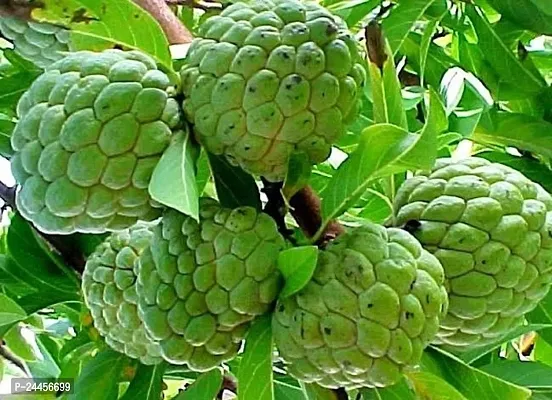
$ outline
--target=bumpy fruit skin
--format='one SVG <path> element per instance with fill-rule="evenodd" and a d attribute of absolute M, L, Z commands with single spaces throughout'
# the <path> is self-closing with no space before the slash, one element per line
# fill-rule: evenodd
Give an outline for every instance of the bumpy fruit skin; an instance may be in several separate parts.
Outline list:
<path fill-rule="evenodd" d="M 77 232 L 97 233 L 128 228 L 138 220 L 150 221 L 160 216 L 160 206 L 149 197 L 148 188 L 152 172 L 171 139 L 171 130 L 179 126 L 178 102 L 168 96 L 173 89 L 166 74 L 157 69 L 154 61 L 147 55 L 134 51 L 107 50 L 99 54 L 86 51 L 73 53 L 49 66 L 20 99 L 17 111 L 20 119 L 11 137 L 12 147 L 16 152 L 11 161 L 12 172 L 22 187 L 16 198 L 18 210 L 44 232 L 62 234 Z"/>
<path fill-rule="evenodd" d="M 13 42 L 15 52 L 25 59 L 32 62 L 40 68 L 44 68 L 63 57 L 65 53 L 70 51 L 70 34 L 68 30 L 51 24 L 20 20 L 16 18 L 8 17 L 0 17 L 0 33 L 7 39 Z"/>
<path fill-rule="evenodd" d="M 276 346 L 291 375 L 302 381 L 311 382 L 330 388 L 386 387 L 400 380 L 402 370 L 419 364 L 423 350 L 435 336 L 447 307 L 447 297 L 444 285 L 444 272 L 438 260 L 428 252 L 407 231 L 367 223 L 340 236 L 324 250 L 319 252 L 318 264 L 311 281 L 297 294 L 278 302 L 273 318 L 273 330 Z"/>
<path fill-rule="evenodd" d="M 106 239 L 88 258 L 83 275 L 82 286 L 86 303 L 93 317 L 94 325 L 110 347 L 133 358 L 139 359 L 143 364 L 155 364 L 162 361 L 160 346 L 150 339 L 138 315 L 138 298 L 136 287 L 139 266 L 138 259 L 140 255 L 149 245 L 152 239 L 153 233 L 150 225 L 139 223 L 131 228 L 113 234 Z"/>
<path fill-rule="evenodd" d="M 431 172 L 422 173 L 406 181 L 398 192 L 395 207 L 396 223 L 410 229 L 423 246 L 437 257 L 444 267 L 450 300 L 449 313 L 443 321 L 435 343 L 449 345 L 462 351 L 481 346 L 498 339 L 522 323 L 524 314 L 532 310 L 547 293 L 552 282 L 552 213 L 552 198 L 542 188 L 511 168 L 479 158 L 469 158 L 458 162 L 440 158 Z"/>
<path fill-rule="evenodd" d="M 204 198 L 200 202 L 200 223 L 174 210 L 167 210 L 155 231 L 150 250 L 142 253 L 138 288 L 140 296 L 139 311 L 148 333 L 161 344 L 163 357 L 169 362 L 175 364 L 187 364 L 190 369 L 197 371 L 206 371 L 235 356 L 246 333 L 251 320 L 267 311 L 277 296 L 280 286 L 280 276 L 276 266 L 278 254 L 285 242 L 278 232 L 276 225 L 270 217 L 250 207 L 241 207 L 233 210 L 221 207 L 215 200 Z"/>
<path fill-rule="evenodd" d="M 240 2 L 229 6 L 218 16 L 211 17 L 203 23 L 189 51 L 186 64 L 181 71 L 185 98 L 183 106 L 188 119 L 193 123 L 198 140 L 212 153 L 225 155 L 232 164 L 240 166 L 249 172 L 277 182 L 285 177 L 289 155 L 294 151 L 304 151 L 312 163 L 322 162 L 329 156 L 332 144 L 345 132 L 347 123 L 353 121 L 359 110 L 359 97 L 366 74 L 361 64 L 357 44 L 343 22 L 315 2 L 304 3 L 294 0 L 256 0 L 247 4 Z"/>

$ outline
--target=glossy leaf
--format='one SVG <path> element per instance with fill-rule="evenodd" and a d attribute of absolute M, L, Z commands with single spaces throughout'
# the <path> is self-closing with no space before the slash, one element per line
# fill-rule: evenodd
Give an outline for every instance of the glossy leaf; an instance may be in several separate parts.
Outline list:
<path fill-rule="evenodd" d="M 257 185 L 253 177 L 242 170 L 241 168 L 230 165 L 226 159 L 222 156 L 216 156 L 210 153 L 208 155 L 215 182 L 218 198 L 222 205 L 229 208 L 233 208 L 241 206 L 251 206 L 257 209 L 261 209 L 261 203 Z"/>
<path fill-rule="evenodd" d="M 163 375 L 167 365 L 168 364 L 163 363 L 152 366 L 147 366 L 140 363 L 137 370 L 124 395 L 121 398 L 121 400 L 134 400 L 138 399 L 149 400 L 158 400 L 161 398 L 163 390 Z"/>
<path fill-rule="evenodd" d="M 15 301 L 6 295 L 0 292 L 0 326 L 10 325 L 17 322 L 21 321 L 27 317 L 25 310 L 20 307 Z"/>
<path fill-rule="evenodd" d="M 523 65 L 517 57 L 504 43 L 495 31 L 481 10 L 472 6 L 467 5 L 467 13 L 471 20 L 478 35 L 478 45 L 488 61 L 503 80 L 513 85 L 520 91 L 534 94 L 540 92 L 546 86 L 543 78 L 532 73 L 526 68 Z"/>
<path fill-rule="evenodd" d="M 463 395 L 453 386 L 445 380 L 438 376 L 428 372 L 420 371 L 413 372 L 407 373 L 407 376 L 414 387 L 417 395 L 422 398 L 432 400 L 444 399 L 453 400 L 470 400 Z"/>
<path fill-rule="evenodd" d="M 430 349 L 424 353 L 422 360 L 422 371 L 427 372 L 440 377 L 455 388 L 459 392 L 468 400 L 475 399 L 504 400 L 502 399 L 517 400 L 524 400 L 530 397 L 531 393 L 528 389 L 506 382 L 466 364 L 457 358 L 447 354 L 440 350 Z"/>
<path fill-rule="evenodd" d="M 254 321 L 246 337 L 245 347 L 240 364 L 238 374 L 238 398 L 241 400 L 274 400 L 274 395 L 272 365 L 273 339 L 272 334 L 271 317 L 269 314 L 265 314 Z"/>
<path fill-rule="evenodd" d="M 363 400 L 417 400 L 416 395 L 410 387 L 405 378 L 396 384 L 386 388 L 360 389 L 360 391 Z"/>
<path fill-rule="evenodd" d="M 35 9 L 33 16 L 39 20 L 65 26 L 71 29 L 72 43 L 77 49 L 100 50 L 111 47 L 115 44 L 122 45 L 128 48 L 142 50 L 154 57 L 169 70 L 172 64 L 167 39 L 157 21 L 146 11 L 130 0 L 44 0 L 43 7 Z"/>
<path fill-rule="evenodd" d="M 304 394 L 307 400 L 339 400 L 338 396 L 337 396 L 336 392 L 326 388 L 320 386 L 315 383 L 300 382 Z"/>
<path fill-rule="evenodd" d="M 300 291 L 311 279 L 317 264 L 318 256 L 318 248 L 315 246 L 304 246 L 287 249 L 279 253 L 278 262 L 278 268 L 282 274 L 285 280 L 285 284 L 280 294 L 281 299 L 288 297 Z"/>
<path fill-rule="evenodd" d="M 306 153 L 302 152 L 297 152 L 292 154 L 288 163 L 288 170 L 282 190 L 283 195 L 285 199 L 289 199 L 300 190 L 307 185 L 311 176 L 312 166 Z"/>
<path fill-rule="evenodd" d="M 366 129 L 361 136 L 358 147 L 339 168 L 322 193 L 322 214 L 326 222 L 342 214 L 346 209 L 354 204 L 366 190 L 371 181 L 383 174 L 386 169 L 409 153 L 415 146 L 421 136 L 410 133 L 396 126 L 388 124 L 377 124 Z"/>
<path fill-rule="evenodd" d="M 552 35 L 552 9 L 548 0 L 487 0 L 493 7 L 505 17 L 526 29 L 542 34 Z"/>
<path fill-rule="evenodd" d="M 287 383 L 276 380 L 274 382 L 274 400 L 306 400 L 303 390 L 299 387 L 291 385 Z"/>
<path fill-rule="evenodd" d="M 149 192 L 153 199 L 167 206 L 175 209 L 198 220 L 199 218 L 199 210 L 198 193 L 196 181 L 196 162 L 199 155 L 199 148 L 192 140 L 190 134 L 182 132 L 174 136 L 170 145 L 161 158 L 153 173 L 149 188 Z"/>
<path fill-rule="evenodd" d="M 410 31 L 418 21 L 421 19 L 425 12 L 432 4 L 436 0 L 401 0 L 391 11 L 389 16 L 385 19 L 383 24 L 385 35 L 389 41 L 392 50 L 392 54 L 396 54 L 399 50 Z"/>
<path fill-rule="evenodd" d="M 493 112 L 488 113 L 487 120 L 483 121 L 477 126 L 473 136 L 473 140 L 481 143 L 505 146 L 511 146 L 550 158 L 552 155 L 552 142 L 550 139 L 550 133 L 552 130 L 552 124 L 548 122 L 523 114 L 519 114 L 504 112 Z"/>
<path fill-rule="evenodd" d="M 220 391 L 222 385 L 223 377 L 221 370 L 217 368 L 213 370 L 202 374 L 193 383 L 177 396 L 176 396 L 174 400 L 211 400 L 215 399 Z"/>
<path fill-rule="evenodd" d="M 552 367 L 548 365 L 537 362 L 523 362 L 507 360 L 502 360 L 479 368 L 483 371 L 506 381 L 522 386 L 533 389 L 552 390 Z"/>
<path fill-rule="evenodd" d="M 29 87 L 34 80 L 38 75 L 38 73 L 33 73 L 25 71 L 24 72 L 20 72 L 4 77 L 0 77 L 0 86 L 2 89 L 0 92 L 0 109 L 6 109 L 15 110 L 18 100 Z"/>
<path fill-rule="evenodd" d="M 118 380 L 121 374 L 126 358 L 124 355 L 111 350 L 104 350 L 98 354 L 84 366 L 83 371 L 74 383 L 74 392 L 70 397 L 71 400 L 79 400 L 83 399 L 92 400 L 114 400 L 118 398 Z"/>

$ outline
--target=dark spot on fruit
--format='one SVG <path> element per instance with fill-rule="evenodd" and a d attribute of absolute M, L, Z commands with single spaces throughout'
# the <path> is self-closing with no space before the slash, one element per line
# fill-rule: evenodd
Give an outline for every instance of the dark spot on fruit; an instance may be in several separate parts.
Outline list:
<path fill-rule="evenodd" d="M 482 260 L 481 264 L 486 265 L 487 261 L 486 260 Z"/>
<path fill-rule="evenodd" d="M 139 19 L 139 14 L 134 14 L 134 18 L 137 19 Z"/>
<path fill-rule="evenodd" d="M 248 91 L 251 93 L 255 93 L 256 92 L 256 88 L 254 87 L 249 87 Z"/>
<path fill-rule="evenodd" d="M 324 327 L 324 333 L 327 335 L 331 335 L 332 330 L 330 330 L 332 329 L 328 327 Z"/>
<path fill-rule="evenodd" d="M 405 318 L 408 320 L 413 317 L 414 317 L 414 313 L 408 311 L 406 312 L 405 313 Z"/>
<path fill-rule="evenodd" d="M 294 83 L 299 84 L 301 81 L 302 83 L 302 77 L 298 75 L 295 75 L 291 78 Z"/>
<path fill-rule="evenodd" d="M 278 306 L 278 311 L 280 312 L 284 312 L 285 310 L 285 306 L 282 304 L 280 304 L 279 308 Z"/>
<path fill-rule="evenodd" d="M 414 286 L 416 282 L 416 279 L 415 279 L 411 282 L 410 286 L 410 290 L 413 290 Z"/>
<path fill-rule="evenodd" d="M 337 28 L 332 24 L 328 24 L 326 31 L 326 33 L 329 37 L 330 36 L 334 34 L 337 33 Z"/>
<path fill-rule="evenodd" d="M 426 303 L 429 304 L 430 302 L 430 297 L 428 293 L 426 296 Z"/>
<path fill-rule="evenodd" d="M 291 90 L 292 89 L 292 85 L 290 84 L 286 84 L 285 87 L 286 90 Z"/>
<path fill-rule="evenodd" d="M 372 302 L 371 304 L 370 302 L 367 306 L 368 309 L 371 309 L 373 306 Z"/>
<path fill-rule="evenodd" d="M 353 275 L 353 271 L 349 270 L 345 272 L 345 276 L 349 278 Z"/>
<path fill-rule="evenodd" d="M 288 53 L 284 52 L 282 54 L 281 52 L 281 57 L 285 59 L 290 59 L 290 55 Z"/>
<path fill-rule="evenodd" d="M 413 234 L 420 229 L 422 225 L 420 221 L 416 220 L 410 220 L 406 222 L 403 228 L 403 229 L 411 234 Z"/>
<path fill-rule="evenodd" d="M 343 366 L 347 368 L 348 367 L 352 365 L 352 362 L 348 360 L 343 360 L 342 363 Z"/>

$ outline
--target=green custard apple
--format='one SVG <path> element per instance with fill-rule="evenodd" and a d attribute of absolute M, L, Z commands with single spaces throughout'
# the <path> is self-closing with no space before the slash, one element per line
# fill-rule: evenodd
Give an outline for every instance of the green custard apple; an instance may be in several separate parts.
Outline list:
<path fill-rule="evenodd" d="M 248 3 L 238 2 L 226 8 L 220 15 L 209 18 L 200 26 L 199 34 L 190 47 L 186 63 L 181 72 L 185 100 L 183 106 L 187 118 L 193 123 L 196 136 L 208 151 L 218 155 L 224 154 L 229 161 L 253 174 L 263 176 L 272 182 L 284 179 L 290 154 L 295 151 L 305 152 L 312 163 L 322 162 L 329 156 L 332 144 L 346 131 L 346 125 L 355 119 L 359 108 L 359 99 L 366 76 L 357 42 L 340 19 L 315 2 L 302 2 L 295 0 L 257 0 Z"/>
<path fill-rule="evenodd" d="M 26 21 L 11 17 L 0 17 L 0 33 L 7 39 L 13 42 L 14 46 L 14 51 L 23 58 L 32 62 L 40 68 L 44 68 L 63 57 L 66 53 L 70 51 L 70 34 L 68 30 L 51 24 Z"/>
<path fill-rule="evenodd" d="M 424 348 L 433 340 L 447 308 L 448 301 L 444 283 L 444 271 L 438 260 L 422 248 L 418 241 L 406 231 L 367 223 L 338 237 L 326 249 L 319 252 L 318 262 L 311 281 L 298 293 L 278 302 L 273 317 L 273 332 L 276 345 L 289 373 L 297 379 L 330 388 L 386 387 L 395 383 L 401 378 L 401 371 L 418 365 Z"/>
<path fill-rule="evenodd" d="M 97 233 L 128 228 L 138 220 L 150 221 L 161 216 L 160 205 L 152 200 L 147 192 L 152 173 L 162 154 L 169 144 L 173 129 L 178 128 L 180 117 L 178 103 L 170 96 L 174 89 L 167 75 L 158 69 L 153 59 L 137 51 L 108 50 L 100 53 L 85 51 L 73 53 L 49 66 L 43 74 L 37 78 L 21 98 L 17 108 L 19 119 L 11 139 L 15 153 L 11 161 L 12 172 L 21 188 L 16 197 L 18 209 L 25 218 L 31 221 L 43 232 L 57 234 L 69 234 L 74 232 Z"/>
<path fill-rule="evenodd" d="M 88 258 L 82 278 L 82 287 L 85 300 L 93 318 L 94 325 L 110 347 L 117 351 L 138 359 L 145 364 L 156 364 L 162 361 L 160 345 L 150 339 L 138 314 L 138 299 L 136 287 L 139 265 L 138 260 L 143 251 L 150 246 L 153 234 L 151 225 L 139 223 L 128 229 L 114 233 L 101 244 L 96 249 Z"/>
<path fill-rule="evenodd" d="M 512 168 L 474 157 L 458 161 L 440 159 L 431 171 L 421 173 L 407 180 L 398 191 L 395 206 L 396 224 L 410 230 L 423 245 L 441 261 L 446 275 L 446 285 L 450 300 L 449 313 L 443 321 L 435 343 L 466 350 L 485 345 L 497 340 L 522 323 L 526 313 L 534 309 L 539 301 L 547 294 L 552 283 L 552 204 L 552 198 L 543 188 Z"/>
<path fill-rule="evenodd" d="M 284 246 L 284 240 L 278 232 L 276 224 L 269 216 L 250 207 L 231 209 L 221 207 L 219 202 L 204 197 L 200 201 L 200 222 L 171 209 L 165 212 L 159 225 L 155 230 L 151 247 L 141 255 L 138 292 L 140 297 L 139 309 L 141 317 L 150 336 L 161 344 L 163 357 L 169 362 L 175 364 L 185 364 L 194 371 L 205 371 L 233 358 L 237 353 L 251 321 L 256 317 L 268 311 L 276 298 L 281 284 L 277 264 L 278 254 Z"/>

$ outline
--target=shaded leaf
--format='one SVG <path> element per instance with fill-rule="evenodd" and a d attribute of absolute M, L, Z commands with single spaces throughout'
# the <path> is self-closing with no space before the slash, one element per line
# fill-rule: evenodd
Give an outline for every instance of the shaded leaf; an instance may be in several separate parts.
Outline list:
<path fill-rule="evenodd" d="M 260 210 L 262 206 L 257 186 L 253 177 L 238 167 L 230 165 L 226 159 L 222 156 L 218 156 L 208 153 L 209 160 L 214 178 L 218 197 L 220 202 L 224 207 L 233 208 L 241 206 L 251 206 Z"/>
<path fill-rule="evenodd" d="M 306 399 L 302 389 L 299 387 L 291 385 L 287 383 L 275 380 L 274 385 L 274 400 L 309 400 Z"/>
<path fill-rule="evenodd" d="M 0 77 L 0 88 L 3 88 L 0 92 L 0 109 L 6 109 L 15 110 L 17 103 L 22 95 L 27 90 L 39 74 L 25 71 L 24 72 L 20 72 L 4 77 Z"/>
<path fill-rule="evenodd" d="M 412 390 L 407 383 L 405 379 L 403 379 L 396 384 L 386 388 L 361 389 L 360 391 L 363 400 L 417 400 L 415 393 Z"/>
<path fill-rule="evenodd" d="M 196 162 L 199 155 L 199 146 L 193 142 L 190 134 L 182 132 L 174 136 L 169 147 L 162 156 L 153 173 L 149 187 L 149 192 L 153 199 L 184 214 L 199 220 L 199 212 L 198 191 L 196 181 Z"/>
<path fill-rule="evenodd" d="M 25 319 L 27 315 L 24 309 L 19 306 L 18 303 L 6 295 L 0 292 L 0 326 L 11 325 L 15 323 Z"/>
<path fill-rule="evenodd" d="M 487 0 L 493 7 L 504 16 L 515 23 L 524 28 L 541 34 L 552 35 L 552 9 L 548 0 Z"/>
<path fill-rule="evenodd" d="M 315 383 L 300 382 L 304 394 L 308 400 L 339 400 L 337 394 L 333 391 L 329 389 L 322 387 Z"/>
<path fill-rule="evenodd" d="M 274 400 L 274 395 L 272 365 L 273 340 L 272 335 L 271 316 L 266 314 L 256 319 L 255 319 L 246 337 L 245 347 L 240 364 L 238 374 L 238 398 L 241 400 Z"/>
<path fill-rule="evenodd" d="M 202 374 L 195 380 L 195 382 L 178 395 L 174 400 L 212 400 L 216 398 L 222 386 L 223 376 L 220 369 L 217 368 L 213 370 Z"/>
<path fill-rule="evenodd" d="M 417 371 L 415 372 L 407 373 L 408 378 L 412 383 L 415 389 L 415 391 L 421 398 L 429 400 L 438 400 L 442 399 L 453 400 L 469 400 L 450 384 L 440 377 L 429 372 Z"/>
<path fill-rule="evenodd" d="M 300 291 L 311 279 L 317 264 L 318 256 L 318 248 L 315 246 L 304 246 L 287 249 L 279 253 L 278 262 L 278 268 L 282 274 L 285 280 L 285 284 L 280 294 L 280 298 L 284 299 Z"/>
<path fill-rule="evenodd" d="M 104 350 L 98 354 L 84 366 L 83 370 L 79 377 L 75 380 L 73 393 L 70 397 L 71 400 L 79 400 L 83 399 L 90 400 L 114 400 L 118 398 L 118 378 L 121 374 L 124 365 L 126 360 L 126 356 L 111 350 Z"/>
<path fill-rule="evenodd" d="M 167 365 L 166 362 L 152 366 L 150 366 L 139 364 L 138 368 L 130 384 L 121 400 L 134 400 L 138 399 L 142 400 L 158 400 L 162 398 L 163 386 L 163 375 Z"/>

